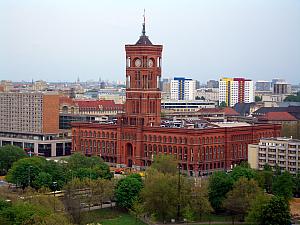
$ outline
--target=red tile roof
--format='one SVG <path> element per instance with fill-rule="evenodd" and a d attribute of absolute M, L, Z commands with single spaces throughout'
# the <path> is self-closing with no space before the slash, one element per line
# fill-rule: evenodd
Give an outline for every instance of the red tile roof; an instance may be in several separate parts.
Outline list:
<path fill-rule="evenodd" d="M 232 108 L 230 107 L 226 107 L 224 108 L 203 108 L 198 110 L 198 112 L 207 113 L 224 113 L 225 116 L 236 116 L 241 115 Z"/>
<path fill-rule="evenodd" d="M 276 121 L 297 121 L 297 120 L 294 116 L 287 112 L 269 112 L 267 113 L 263 116 L 259 117 L 259 120 Z"/>
<path fill-rule="evenodd" d="M 60 96 L 59 98 L 59 102 L 60 104 L 64 104 L 75 105 L 75 104 L 74 100 L 69 97 L 65 96 Z"/>

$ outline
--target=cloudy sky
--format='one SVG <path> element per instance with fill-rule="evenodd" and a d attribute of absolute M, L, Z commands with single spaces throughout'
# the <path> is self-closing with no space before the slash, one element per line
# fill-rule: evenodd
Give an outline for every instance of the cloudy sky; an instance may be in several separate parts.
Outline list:
<path fill-rule="evenodd" d="M 286 78 L 289 82 L 300 83 L 300 0 L 186 0 L 182 1 L 170 0 L 36 0 L 0 0 L 0 79 L 21 80 L 42 79 L 48 81 L 75 81 L 79 76 L 81 81 L 88 80 L 124 80 L 125 58 L 124 44 L 135 44 L 141 32 L 143 9 L 146 8 L 146 29 L 152 44 L 164 44 L 163 57 L 163 77 L 184 76 L 196 79 L 203 83 L 210 79 L 217 79 L 222 76 L 231 76 L 251 78 L 255 80 L 266 80 L 276 77 Z"/>

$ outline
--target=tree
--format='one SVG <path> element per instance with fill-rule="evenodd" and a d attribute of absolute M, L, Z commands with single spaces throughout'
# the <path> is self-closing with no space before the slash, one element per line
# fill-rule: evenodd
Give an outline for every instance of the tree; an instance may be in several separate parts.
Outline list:
<path fill-rule="evenodd" d="M 133 202 L 131 210 L 130 208 L 129 211 L 136 219 L 135 223 L 137 223 L 138 220 L 140 216 L 144 213 L 144 209 L 140 198 L 137 197 Z"/>
<path fill-rule="evenodd" d="M 14 163 L 12 167 L 8 172 L 6 179 L 7 181 L 21 186 L 23 189 L 28 186 L 33 186 L 32 184 L 36 178 L 42 170 L 43 163 L 45 163 L 45 158 L 37 157 L 32 157 L 28 158 L 23 158 Z"/>
<path fill-rule="evenodd" d="M 177 184 L 178 180 L 176 175 L 162 173 L 152 168 L 147 171 L 145 179 L 144 186 L 141 192 L 141 196 L 144 203 L 145 212 L 151 215 L 151 214 L 155 215 L 157 219 L 161 221 L 165 221 L 168 219 L 175 218 L 177 210 L 178 202 L 178 193 Z"/>
<path fill-rule="evenodd" d="M 246 218 L 246 222 L 253 224 L 261 224 L 262 219 L 263 215 L 263 210 L 269 202 L 271 200 L 271 196 L 266 194 L 260 194 L 258 195 L 257 195 L 251 204 L 248 214 Z"/>
<path fill-rule="evenodd" d="M 188 223 L 193 221 L 194 219 L 194 212 L 190 205 L 188 205 L 184 208 L 183 212 L 183 216 L 187 223 L 188 225 Z"/>
<path fill-rule="evenodd" d="M 262 190 L 259 187 L 256 181 L 252 179 L 248 180 L 247 178 L 241 177 L 234 185 L 232 190 L 227 193 L 227 197 L 224 202 L 224 207 L 232 214 L 233 222 L 234 220 L 235 215 L 241 215 L 243 219 L 249 209 L 252 202 L 256 195 L 262 194 Z"/>
<path fill-rule="evenodd" d="M 274 177 L 273 172 L 271 166 L 270 167 L 267 163 L 266 165 L 265 163 L 263 171 L 261 171 L 261 173 L 263 177 L 264 186 L 263 186 L 267 193 L 271 193 L 272 189 L 273 179 L 273 175 Z"/>
<path fill-rule="evenodd" d="M 242 164 L 244 165 L 234 167 L 234 168 L 230 174 L 230 175 L 233 179 L 235 181 L 239 180 L 242 177 L 246 178 L 250 180 L 250 179 L 254 179 L 258 176 L 257 175 L 256 171 L 247 166 L 247 164 Z"/>
<path fill-rule="evenodd" d="M 209 178 L 209 200 L 211 204 L 211 205 L 215 211 L 218 211 L 222 209 L 222 203 L 226 196 L 226 195 L 231 189 L 233 185 L 233 181 L 231 177 L 227 174 L 224 172 L 214 172 Z"/>
<path fill-rule="evenodd" d="M 269 202 L 268 204 L 267 204 L 263 207 L 261 220 L 259 224 L 264 225 L 270 225 L 268 224 L 277 225 L 290 225 L 291 223 L 291 216 L 290 214 L 288 202 L 283 198 L 278 196 L 273 196 Z"/>
<path fill-rule="evenodd" d="M 130 209 L 134 201 L 134 200 L 139 194 L 143 186 L 143 185 L 140 181 L 140 180 L 133 177 L 128 176 L 128 177 L 122 179 L 118 182 L 116 187 L 115 194 L 116 202 L 118 206 L 126 209 Z"/>
<path fill-rule="evenodd" d="M 67 170 L 71 171 L 71 172 L 75 177 L 79 177 L 81 179 L 88 178 L 95 179 L 100 178 L 111 179 L 112 175 L 109 169 L 109 166 L 103 162 L 103 160 L 99 157 L 94 156 L 92 157 L 87 157 L 79 153 L 74 153 L 67 161 Z"/>
<path fill-rule="evenodd" d="M 289 95 L 283 100 L 286 102 L 300 102 L 300 92 L 297 92 L 296 96 L 294 95 Z"/>
<path fill-rule="evenodd" d="M 27 156 L 26 152 L 22 149 L 16 146 L 10 145 L 6 145 L 2 147 L 0 147 L 0 175 L 5 175 L 12 166 L 14 162 L 18 161 L 20 159 L 27 157 Z"/>
<path fill-rule="evenodd" d="M 82 218 L 81 217 L 81 204 L 83 201 L 85 193 L 82 194 L 78 193 L 78 190 L 83 188 L 84 187 L 83 183 L 84 182 L 77 178 L 73 179 L 64 186 L 65 193 L 64 196 L 64 203 L 66 210 L 72 218 L 75 224 L 80 224 Z"/>
<path fill-rule="evenodd" d="M 262 97 L 256 96 L 255 97 L 255 102 L 259 102 L 262 101 Z"/>
<path fill-rule="evenodd" d="M 300 172 L 299 170 L 294 178 L 293 177 L 294 188 L 293 192 L 296 197 L 299 197 L 300 195 Z"/>
<path fill-rule="evenodd" d="M 36 178 L 33 182 L 33 186 L 37 189 L 39 189 L 43 187 L 50 187 L 52 184 L 52 176 L 48 173 L 44 172 L 40 172 Z"/>
<path fill-rule="evenodd" d="M 219 105 L 220 108 L 224 108 L 227 107 L 227 106 L 226 102 L 222 101 Z"/>
<path fill-rule="evenodd" d="M 156 156 L 152 165 L 151 164 L 151 168 L 153 168 L 160 172 L 164 173 L 177 174 L 178 168 L 177 170 L 178 162 L 174 157 L 167 155 L 161 154 Z"/>
<path fill-rule="evenodd" d="M 272 190 L 273 194 L 279 196 L 283 197 L 287 200 L 288 200 L 292 197 L 294 186 L 293 179 L 290 173 L 286 171 L 280 175 L 276 177 L 275 178 L 272 186 Z"/>
<path fill-rule="evenodd" d="M 203 215 L 211 213 L 213 210 L 213 209 L 209 201 L 208 191 L 208 187 L 205 183 L 201 185 L 203 186 L 196 186 L 192 188 L 190 203 L 191 207 L 196 214 L 200 217 L 200 221 L 201 220 Z"/>

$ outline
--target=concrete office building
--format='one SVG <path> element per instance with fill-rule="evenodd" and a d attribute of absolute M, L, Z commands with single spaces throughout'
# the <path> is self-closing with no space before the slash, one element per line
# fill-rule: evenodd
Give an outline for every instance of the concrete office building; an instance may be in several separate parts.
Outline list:
<path fill-rule="evenodd" d="M 251 167 L 252 168 L 262 170 L 265 164 L 269 165 L 274 169 L 275 166 L 278 165 L 282 171 L 284 170 L 294 174 L 300 169 L 300 151 L 299 153 L 300 145 L 300 140 L 290 138 L 286 138 L 278 137 L 276 138 L 262 138 L 258 144 L 248 144 L 248 161 Z"/>
<path fill-rule="evenodd" d="M 59 95 L 55 93 L 49 92 L 42 93 L 40 92 L 27 92 L 21 93 L 4 92 L 0 94 L 0 147 L 9 144 L 18 146 L 37 155 L 52 156 L 70 154 L 71 146 L 71 139 L 60 133 L 59 126 Z"/>

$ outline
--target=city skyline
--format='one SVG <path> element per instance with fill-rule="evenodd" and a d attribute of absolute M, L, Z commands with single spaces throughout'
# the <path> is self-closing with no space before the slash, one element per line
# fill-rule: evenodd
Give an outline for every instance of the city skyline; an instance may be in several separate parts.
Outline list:
<path fill-rule="evenodd" d="M 64 1 L 28 1 L 24 2 L 12 1 L 0 1 L 0 30 L 2 34 L 0 45 L 0 79 L 20 80 L 75 81 L 79 76 L 81 80 L 116 80 L 124 80 L 125 59 L 124 43 L 135 43 L 141 33 L 143 9 L 146 8 L 146 33 L 154 44 L 164 44 L 163 78 L 169 77 L 182 76 L 190 77 L 201 82 L 225 76 L 240 77 L 246 77 L 256 80 L 270 80 L 274 77 L 281 77 L 292 83 L 299 84 L 300 63 L 298 62 L 300 57 L 300 30 L 297 23 L 300 18 L 300 1 L 242 1 L 230 1 L 225 3 L 221 1 L 188 1 L 182 2 L 166 1 L 162 2 L 156 1 L 133 1 L 129 2 L 115 1 L 111 2 L 107 1 L 90 1 L 88 5 L 85 1 Z"/>

